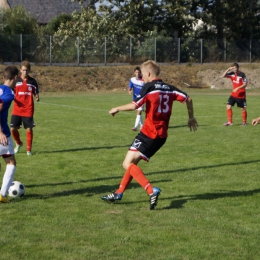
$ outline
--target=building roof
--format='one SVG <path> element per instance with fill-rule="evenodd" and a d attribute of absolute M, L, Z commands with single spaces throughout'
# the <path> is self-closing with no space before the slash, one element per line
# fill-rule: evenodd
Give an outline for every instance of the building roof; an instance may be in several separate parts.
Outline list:
<path fill-rule="evenodd" d="M 81 7 L 79 3 L 77 2 L 71 2 L 71 0 L 7 0 L 8 3 L 11 9 L 15 6 L 20 5 L 24 7 L 26 11 L 32 14 L 37 20 L 40 24 L 46 24 L 50 21 L 49 20 L 63 13 L 71 14 L 74 11 L 80 11 Z M 86 0 L 83 5 L 85 8 L 88 4 L 90 0 Z"/>

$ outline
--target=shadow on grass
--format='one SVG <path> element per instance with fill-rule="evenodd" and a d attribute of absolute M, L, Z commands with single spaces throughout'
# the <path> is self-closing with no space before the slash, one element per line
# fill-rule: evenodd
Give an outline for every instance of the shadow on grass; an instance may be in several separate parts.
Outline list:
<path fill-rule="evenodd" d="M 222 198 L 232 197 L 236 197 L 243 196 L 243 197 L 247 196 L 251 196 L 255 194 L 260 193 L 260 189 L 252 189 L 254 190 L 240 191 L 230 191 L 209 193 L 193 195 L 184 195 L 176 197 L 174 197 L 174 199 L 171 203 L 170 206 L 162 208 L 161 210 L 170 209 L 178 209 L 183 208 L 183 205 L 189 201 L 196 200 L 212 200 Z M 161 200 L 168 200 L 173 199 L 173 198 L 164 198 Z"/>
<path fill-rule="evenodd" d="M 69 189 L 64 191 L 46 194 L 47 195 L 31 194 L 26 194 L 25 199 L 34 198 L 45 199 L 55 197 L 75 195 L 83 195 L 92 196 L 96 194 L 109 193 L 117 189 L 119 185 L 121 179 L 123 175 L 118 176 L 98 178 L 83 180 L 72 182 L 73 181 L 68 182 L 48 183 L 38 184 L 26 185 L 26 188 L 30 188 L 48 186 L 53 187 L 63 185 L 74 185 L 78 183 L 98 182 L 107 180 L 118 179 L 118 183 L 114 185 L 101 185 L 93 187 L 89 187 L 78 189 Z M 227 197 L 244 196 L 248 196 L 260 192 L 260 188 L 255 190 L 247 191 L 232 191 L 224 193 L 223 192 L 215 193 L 210 193 L 195 195 L 190 195 L 175 197 L 177 200 L 172 201 L 169 207 L 166 207 L 162 209 L 182 208 L 185 203 L 189 200 L 199 200 L 203 199 L 208 200 L 219 198 Z M 226 163 L 213 165 L 201 166 L 188 168 L 184 168 L 175 170 L 170 170 L 155 172 L 145 173 L 146 176 L 157 174 L 171 173 L 186 172 L 184 171 L 203 169 L 207 169 L 225 166 L 245 164 L 249 164 L 259 162 L 259 160 L 253 160 L 251 161 L 245 161 L 233 163 L 233 162 Z M 141 187 L 138 183 L 132 182 L 127 189 Z M 152 183 L 160 183 L 171 182 L 173 179 L 165 179 L 163 180 L 157 180 Z M 164 200 L 168 200 L 173 198 L 163 198 Z M 182 199 L 187 196 L 189 198 Z"/>
<path fill-rule="evenodd" d="M 93 150 L 106 149 L 123 148 L 125 147 L 128 148 L 130 147 L 131 143 L 127 144 L 129 145 L 117 146 L 112 146 L 90 147 L 74 148 L 59 150 L 43 151 L 34 152 L 34 155 L 39 154 L 47 154 L 54 153 L 71 152 L 82 151 Z"/>
<path fill-rule="evenodd" d="M 103 195 L 108 194 L 114 191 L 118 188 L 119 184 L 119 183 L 115 185 L 102 185 L 94 187 L 89 187 L 77 189 L 73 189 L 65 190 L 58 192 L 51 193 L 43 195 L 37 194 L 28 194 L 23 198 L 26 199 L 35 198 L 42 199 L 46 199 L 55 197 L 59 197 L 75 195 L 79 195 L 94 196 L 94 195 L 99 194 Z M 129 185 L 128 189 L 137 188 L 141 188 L 141 186 L 137 183 L 133 181 L 134 182 Z M 167 180 L 166 179 L 158 181 L 158 183 L 160 182 L 164 183 L 172 180 Z M 25 187 L 28 189 L 29 185 Z M 73 183 L 76 184 L 76 183 L 77 182 Z"/>
<path fill-rule="evenodd" d="M 232 162 L 220 164 L 203 166 L 200 166 L 188 168 L 184 168 L 173 170 L 159 171 L 155 172 L 145 173 L 146 176 L 158 174 L 173 173 L 183 172 L 191 170 L 207 169 L 220 167 L 227 166 L 239 165 L 243 164 L 248 164 L 260 162 L 260 160 L 254 160 L 250 161 L 243 161 L 234 163 Z M 50 183 L 44 183 L 38 184 L 26 185 L 27 188 L 39 187 L 44 186 L 51 186 L 68 185 L 72 185 L 77 183 L 81 183 L 96 182 L 110 180 L 117 179 L 120 181 L 123 176 L 123 172 L 122 175 L 118 176 L 112 176 L 97 178 L 88 179 L 84 180 L 74 181 Z M 173 181 L 171 180 L 166 180 L 169 181 Z M 158 182 L 157 180 L 156 183 Z"/>

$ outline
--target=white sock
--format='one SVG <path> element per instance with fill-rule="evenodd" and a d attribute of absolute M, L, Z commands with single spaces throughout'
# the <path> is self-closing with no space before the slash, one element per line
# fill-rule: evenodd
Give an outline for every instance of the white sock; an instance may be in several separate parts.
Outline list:
<path fill-rule="evenodd" d="M 141 129 L 143 125 L 142 116 L 141 114 L 140 117 L 140 123 L 139 121 L 140 125 L 140 129 Z"/>
<path fill-rule="evenodd" d="M 137 115 L 136 117 L 135 124 L 134 128 L 137 128 L 139 124 L 141 119 L 141 115 Z"/>
<path fill-rule="evenodd" d="M 7 194 L 13 180 L 15 171 L 16 170 L 16 166 L 11 164 L 7 164 L 6 166 L 6 170 L 4 174 L 2 183 L 1 192 L 0 190 L 1 195 L 5 197 Z"/>

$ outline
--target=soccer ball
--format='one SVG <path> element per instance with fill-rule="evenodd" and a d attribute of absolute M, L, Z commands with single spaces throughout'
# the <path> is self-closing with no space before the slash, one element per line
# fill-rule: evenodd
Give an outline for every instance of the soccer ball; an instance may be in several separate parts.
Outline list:
<path fill-rule="evenodd" d="M 25 187 L 21 182 L 17 181 L 13 181 L 8 191 L 8 196 L 16 198 L 18 197 L 22 197 L 25 193 Z"/>

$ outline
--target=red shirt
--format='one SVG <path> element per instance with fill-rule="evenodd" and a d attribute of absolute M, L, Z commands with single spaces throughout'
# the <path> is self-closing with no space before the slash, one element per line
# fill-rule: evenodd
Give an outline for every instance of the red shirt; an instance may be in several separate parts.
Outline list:
<path fill-rule="evenodd" d="M 233 72 L 226 74 L 226 76 L 224 77 L 230 78 L 232 82 L 233 88 L 234 89 L 238 87 L 243 85 L 243 84 L 247 82 L 247 81 L 246 77 L 244 73 L 240 71 L 238 71 L 236 75 L 234 72 Z M 245 87 L 240 89 L 235 92 L 231 92 L 231 96 L 235 98 L 241 99 L 245 99 L 246 97 L 246 91 Z"/>
<path fill-rule="evenodd" d="M 35 79 L 29 76 L 28 78 L 23 80 L 21 77 L 18 77 L 16 84 L 14 88 L 14 92 L 15 96 L 13 109 L 12 111 L 12 115 L 14 115 L 26 117 L 33 117 L 34 111 L 34 95 L 39 93 L 38 86 L 38 85 Z"/>
<path fill-rule="evenodd" d="M 153 139 L 158 138 L 166 138 L 168 135 L 168 130 L 169 122 L 172 111 L 173 100 L 174 101 L 176 100 L 182 103 L 186 102 L 188 95 L 177 88 L 173 86 L 164 83 L 161 79 L 157 79 L 145 84 L 142 89 L 140 94 L 133 102 L 137 107 L 141 107 L 144 104 L 146 104 L 146 119 L 142 128 L 141 132 L 147 136 Z"/>

